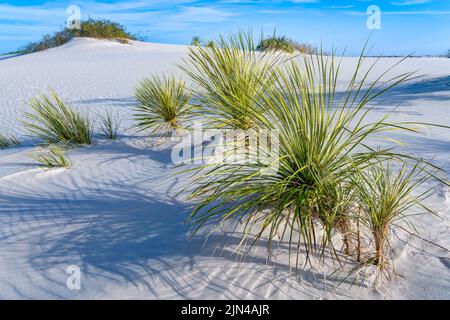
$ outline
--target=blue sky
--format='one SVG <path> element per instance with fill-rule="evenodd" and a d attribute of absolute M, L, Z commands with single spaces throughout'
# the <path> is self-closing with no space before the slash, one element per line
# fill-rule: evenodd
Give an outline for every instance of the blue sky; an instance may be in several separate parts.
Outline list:
<path fill-rule="evenodd" d="M 82 17 L 107 18 L 122 23 L 132 32 L 145 36 L 148 41 L 170 43 L 189 43 L 193 35 L 198 35 L 203 38 L 211 38 L 218 34 L 250 27 L 257 32 L 263 28 L 268 35 L 276 28 L 277 32 L 299 41 L 329 47 L 334 44 L 340 49 L 347 47 L 348 54 L 357 54 L 371 33 L 366 24 L 368 18 L 367 9 L 370 5 L 377 5 L 381 10 L 381 29 L 373 31 L 372 40 L 373 48 L 371 54 L 441 54 L 450 49 L 450 0 L 345 0 L 341 1 L 323 0 L 149 0 L 134 0 L 130 1 L 118 0 L 83 0 L 75 1 L 9 0 L 4 2 L 0 0 L 0 53 L 14 50 L 30 41 L 38 40 L 43 34 L 58 30 L 65 22 L 68 17 L 66 10 L 69 5 L 79 5 Z"/>

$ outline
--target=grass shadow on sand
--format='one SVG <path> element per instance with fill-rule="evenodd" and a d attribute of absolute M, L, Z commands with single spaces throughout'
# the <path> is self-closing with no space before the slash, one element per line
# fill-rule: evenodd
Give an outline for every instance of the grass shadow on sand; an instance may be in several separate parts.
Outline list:
<path fill-rule="evenodd" d="M 184 222 L 192 205 L 176 199 L 173 195 L 177 185 L 185 182 L 184 178 L 170 175 L 168 159 L 171 150 L 159 151 L 143 150 L 133 145 L 127 146 L 100 145 L 83 149 L 83 156 L 92 152 L 88 171 L 85 167 L 61 172 L 40 173 L 36 176 L 0 181 L 0 188 L 5 191 L 0 196 L 0 222 L 3 226 L 0 236 L 0 245 L 12 248 L 17 245 L 26 243 L 31 249 L 23 253 L 27 265 L 43 279 L 36 281 L 31 281 L 18 296 L 25 296 L 30 289 L 37 286 L 46 292 L 46 297 L 62 298 L 73 297 L 73 292 L 65 288 L 65 267 L 74 264 L 80 266 L 85 280 L 83 288 L 75 297 L 88 298 L 98 295 L 98 283 L 113 288 L 126 290 L 132 287 L 144 298 L 194 298 L 198 295 L 203 296 L 205 291 L 210 298 L 269 298 L 273 295 L 285 297 L 317 297 L 313 293 L 322 291 L 327 282 L 340 281 L 336 278 L 325 278 L 323 274 L 300 267 L 298 275 L 289 275 L 289 265 L 282 262 L 266 265 L 265 254 L 256 254 L 241 260 L 231 251 L 241 240 L 238 234 L 212 235 L 206 243 L 202 237 L 189 238 L 189 231 Z M 134 172 L 121 167 L 118 161 L 128 161 Z M 264 252 L 267 244 L 264 240 L 257 244 L 256 250 Z M 13 278 L 8 278 L 9 286 L 16 286 Z M 60 270 L 59 274 L 54 273 L 55 268 Z"/>

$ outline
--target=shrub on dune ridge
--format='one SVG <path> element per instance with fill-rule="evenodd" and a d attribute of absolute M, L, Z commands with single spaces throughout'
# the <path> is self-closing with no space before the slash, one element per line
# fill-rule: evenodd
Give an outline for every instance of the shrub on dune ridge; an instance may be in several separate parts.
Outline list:
<path fill-rule="evenodd" d="M 274 52 L 278 51 L 285 52 L 290 54 L 294 53 L 296 49 L 294 46 L 292 41 L 284 36 L 282 36 L 278 37 L 274 35 L 274 36 L 267 38 L 261 40 L 257 47 L 258 50 L 265 51 L 274 51 Z"/>
<path fill-rule="evenodd" d="M 284 52 L 290 54 L 294 54 L 296 51 L 301 53 L 308 54 L 312 54 L 318 52 L 318 50 L 310 44 L 297 42 L 290 39 L 285 36 L 278 36 L 274 35 L 261 40 L 256 48 L 261 51 L 278 52 Z"/>
<path fill-rule="evenodd" d="M 99 20 L 90 18 L 87 20 L 80 22 L 80 29 L 73 29 L 65 28 L 51 35 L 48 34 L 43 36 L 42 39 L 36 42 L 32 42 L 23 47 L 20 52 L 26 54 L 36 52 L 63 45 L 68 42 L 74 37 L 88 37 L 100 39 L 117 39 L 122 41 L 125 40 L 136 40 L 136 36 L 133 35 L 126 31 L 125 27 L 117 23 L 104 19 Z"/>
<path fill-rule="evenodd" d="M 29 132 L 39 137 L 48 143 L 54 143 L 61 142 L 77 144 L 91 144 L 94 126 L 88 115 L 72 109 L 63 103 L 56 93 L 52 92 L 50 96 L 43 95 L 39 98 L 33 98 L 30 102 L 30 106 L 35 113 L 25 113 L 25 118 L 29 121 L 23 122 Z"/>
<path fill-rule="evenodd" d="M 349 256 L 361 247 L 352 247 L 349 237 L 355 234 L 355 217 L 358 210 L 358 197 L 364 199 L 359 191 L 366 184 L 353 178 L 361 172 L 365 172 L 375 165 L 382 165 L 390 161 L 409 162 L 413 157 L 398 153 L 392 147 L 378 148 L 370 147 L 370 141 L 384 133 L 394 130 L 417 133 L 415 124 L 390 122 L 387 116 L 375 122 L 368 122 L 368 114 L 375 104 L 375 99 L 409 79 L 412 74 L 407 73 L 385 80 L 386 75 L 392 68 L 387 70 L 380 78 L 369 84 L 367 80 L 374 65 L 365 72 L 361 71 L 364 58 L 360 58 L 355 67 L 353 75 L 341 99 L 337 98 L 336 87 L 340 72 L 340 62 L 334 57 L 321 53 L 315 56 L 306 55 L 300 61 L 292 60 L 283 67 L 275 70 L 276 77 L 269 83 L 258 77 L 262 86 L 253 100 L 258 105 L 246 110 L 250 118 L 257 118 L 261 127 L 279 129 L 279 156 L 272 160 L 280 165 L 276 172 L 270 170 L 270 165 L 259 163 L 250 164 L 224 163 L 212 166 L 208 164 L 196 169 L 191 186 L 195 186 L 190 198 L 198 202 L 187 220 L 194 225 L 194 235 L 207 223 L 213 222 L 222 226 L 231 223 L 242 236 L 241 246 L 250 241 L 250 248 L 263 237 L 268 239 L 268 258 L 275 242 L 288 244 L 290 265 L 292 252 L 298 267 L 300 248 L 305 251 L 305 263 L 310 262 L 312 253 L 324 259 L 327 252 L 341 263 L 342 257 L 336 244 L 343 243 Z M 204 101 L 217 101 L 215 91 L 202 92 Z M 237 55 L 230 58 L 230 65 L 240 65 L 245 57 Z M 409 203 L 402 198 L 397 200 L 401 207 Z M 391 184 L 386 184 L 386 189 L 396 186 Z M 377 204 L 368 202 L 367 208 Z M 200 73 L 190 73 L 199 78 Z M 426 169 L 419 172 L 427 175 Z M 422 199 L 416 196 L 417 204 Z M 373 230 L 365 229 L 366 233 Z"/>
<path fill-rule="evenodd" d="M 142 80 L 136 88 L 135 97 L 139 103 L 135 110 L 134 118 L 137 122 L 136 127 L 139 131 L 148 130 L 152 133 L 174 131 L 183 128 L 183 123 L 192 110 L 190 103 L 192 94 L 187 91 L 185 81 L 178 80 L 173 77 L 162 77 L 154 76 L 151 78 Z"/>
<path fill-rule="evenodd" d="M 123 39 L 136 40 L 136 36 L 126 31 L 126 28 L 120 24 L 107 19 L 98 19 L 89 18 L 88 20 L 82 21 L 80 25 L 80 29 L 70 29 L 72 36 L 77 37 L 90 37 L 100 39 Z"/>

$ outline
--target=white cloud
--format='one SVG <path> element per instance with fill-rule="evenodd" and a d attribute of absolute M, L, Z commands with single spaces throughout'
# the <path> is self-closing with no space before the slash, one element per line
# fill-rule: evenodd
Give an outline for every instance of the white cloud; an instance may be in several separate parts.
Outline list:
<path fill-rule="evenodd" d="M 431 2 L 431 0 L 401 0 L 403 1 L 399 1 L 391 2 L 392 5 L 401 6 L 406 6 L 422 4 Z"/>

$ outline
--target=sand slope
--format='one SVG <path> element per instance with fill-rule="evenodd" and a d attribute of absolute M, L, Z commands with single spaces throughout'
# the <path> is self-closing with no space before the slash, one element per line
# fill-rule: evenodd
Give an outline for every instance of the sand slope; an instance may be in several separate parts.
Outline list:
<path fill-rule="evenodd" d="M 341 279 L 335 277 L 325 278 L 321 270 L 310 269 L 301 271 L 297 278 L 289 275 L 289 267 L 282 261 L 275 265 L 265 266 L 264 242 L 251 258 L 241 261 L 230 253 L 238 241 L 236 235 L 228 234 L 225 241 L 216 235 L 204 247 L 202 238 L 188 239 L 188 231 L 183 222 L 191 205 L 175 194 L 185 183 L 183 176 L 171 175 L 175 171 L 170 158 L 170 144 L 160 146 L 129 131 L 123 132 L 120 140 L 113 143 L 98 139 L 93 146 L 75 150 L 70 154 L 76 166 L 69 170 L 44 171 L 37 168 L 28 155 L 36 146 L 37 141 L 26 134 L 20 123 L 27 99 L 50 89 L 56 90 L 68 103 L 88 109 L 94 115 L 108 109 L 119 112 L 125 118 L 123 129 L 130 125 L 129 116 L 134 103 L 133 89 L 137 81 L 154 73 L 179 72 L 176 66 L 183 58 L 186 47 L 135 42 L 131 45 L 88 39 L 76 39 L 64 46 L 35 54 L 0 60 L 0 133 L 15 133 L 25 143 L 22 147 L 0 151 L 0 298 L 114 298 L 123 299 L 170 298 L 243 298 L 254 299 L 277 298 L 299 299 L 400 298 L 450 298 L 450 255 L 442 249 L 403 235 L 394 249 L 397 271 L 405 278 L 399 278 L 382 291 L 345 284 L 333 288 Z M 377 109 L 373 116 L 378 117 L 400 103 L 394 117 L 399 119 L 440 123 L 450 125 L 450 59 L 419 58 L 406 60 L 395 72 L 418 70 L 424 77 L 414 83 L 404 85 L 391 94 Z M 427 158 L 434 158 L 436 163 L 450 171 L 450 132 L 442 129 L 426 129 L 424 135 L 413 137 L 401 137 L 407 144 L 408 151 Z M 443 187 L 430 201 L 431 207 L 441 210 L 441 220 L 419 216 L 423 236 L 450 249 L 450 192 Z M 71 265 L 79 265 L 82 272 L 82 290 L 69 290 L 66 286 L 66 268 Z M 356 58 L 343 58 L 344 78 L 349 77 Z M 385 57 L 373 77 L 383 69 L 399 60 Z"/>

